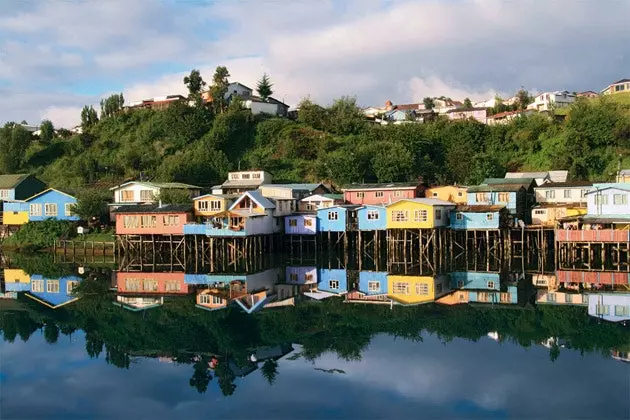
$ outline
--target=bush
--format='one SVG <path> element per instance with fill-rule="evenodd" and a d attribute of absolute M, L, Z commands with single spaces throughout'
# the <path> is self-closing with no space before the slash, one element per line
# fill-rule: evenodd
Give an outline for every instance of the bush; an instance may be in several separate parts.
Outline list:
<path fill-rule="evenodd" d="M 24 225 L 14 234 L 8 238 L 4 243 L 6 246 L 24 249 L 26 248 L 35 249 L 40 249 L 53 246 L 55 240 L 62 239 L 68 239 L 74 234 L 74 224 L 71 222 L 48 219 L 40 222 L 30 222 Z"/>

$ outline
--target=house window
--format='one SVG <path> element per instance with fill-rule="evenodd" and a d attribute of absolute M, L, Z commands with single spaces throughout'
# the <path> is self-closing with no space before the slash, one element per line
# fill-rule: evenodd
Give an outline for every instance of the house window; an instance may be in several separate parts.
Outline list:
<path fill-rule="evenodd" d="M 304 218 L 303 221 L 304 227 L 312 227 L 313 224 L 313 220 L 310 218 Z"/>
<path fill-rule="evenodd" d="M 615 316 L 629 316 L 630 314 L 630 308 L 629 306 L 621 305 L 615 305 Z"/>
<path fill-rule="evenodd" d="M 133 202 L 134 200 L 134 191 L 132 190 L 123 190 L 121 193 L 121 201 L 124 202 Z"/>
<path fill-rule="evenodd" d="M 308 282 L 313 280 L 313 274 L 311 273 L 307 273 L 303 276 L 305 277 L 305 281 L 307 281 Z"/>
<path fill-rule="evenodd" d="M 165 291 L 168 292 L 177 292 L 181 291 L 181 283 L 175 280 L 167 280 L 165 283 Z"/>
<path fill-rule="evenodd" d="M 435 219 L 437 220 L 441 220 L 442 216 L 442 211 L 440 209 L 436 209 L 435 212 Z"/>
<path fill-rule="evenodd" d="M 137 216 L 124 216 L 123 220 L 123 224 L 125 228 L 138 228 L 139 226 L 139 217 Z"/>
<path fill-rule="evenodd" d="M 616 205 L 623 205 L 627 204 L 627 195 L 625 194 L 614 194 L 613 199 L 613 203 Z"/>
<path fill-rule="evenodd" d="M 409 295 L 409 283 L 405 282 L 394 282 L 393 286 L 392 287 L 392 292 L 395 294 Z"/>
<path fill-rule="evenodd" d="M 478 301 L 481 302 L 489 302 L 490 298 L 490 294 L 486 292 L 479 292 L 478 295 Z"/>
<path fill-rule="evenodd" d="M 394 222 L 404 222 L 408 221 L 408 211 L 396 210 L 392 211 L 391 215 L 393 223 Z"/>
<path fill-rule="evenodd" d="M 436 294 L 438 294 L 442 293 L 443 289 L 443 287 L 442 283 L 440 283 L 436 285 Z"/>
<path fill-rule="evenodd" d="M 595 204 L 598 205 L 607 205 L 608 203 L 608 196 L 606 195 L 596 195 L 595 198 Z"/>
<path fill-rule="evenodd" d="M 625 89 L 625 85 L 621 84 L 620 85 L 616 85 L 615 87 L 615 91 L 617 92 L 622 91 Z"/>
<path fill-rule="evenodd" d="M 536 215 L 542 215 L 546 214 L 546 210 L 535 210 L 534 213 Z"/>
<path fill-rule="evenodd" d="M 163 217 L 163 222 L 164 226 L 178 226 L 179 224 L 179 216 L 177 215 L 168 215 Z"/>
<path fill-rule="evenodd" d="M 489 289 L 493 289 L 495 288 L 495 284 L 494 281 L 488 281 L 487 284 L 487 288 Z"/>
<path fill-rule="evenodd" d="M 44 207 L 45 215 L 45 216 L 49 216 L 49 217 L 58 215 L 58 209 L 57 204 L 53 203 L 45 203 Z"/>
<path fill-rule="evenodd" d="M 212 304 L 216 305 L 221 304 L 223 303 L 223 299 L 219 296 L 216 296 L 212 295 Z"/>
<path fill-rule="evenodd" d="M 8 199 L 10 195 L 9 194 L 9 190 L 3 189 L 1 190 L 0 191 L 0 199 Z"/>
<path fill-rule="evenodd" d="M 556 302 L 556 294 L 554 293 L 549 293 L 546 295 L 547 301 L 548 302 Z"/>
<path fill-rule="evenodd" d="M 456 213 L 456 219 L 457 221 L 461 221 L 464 220 L 464 216 L 463 213 L 458 213 L 460 212 Z"/>
<path fill-rule="evenodd" d="M 249 180 L 250 178 L 250 174 L 242 174 L 241 179 L 244 180 Z"/>
<path fill-rule="evenodd" d="M 565 189 L 564 192 L 564 198 L 566 199 L 570 199 L 572 195 L 571 192 L 571 190 L 567 189 Z"/>
<path fill-rule="evenodd" d="M 492 213 L 487 213 L 486 215 L 486 219 L 487 221 L 491 221 L 494 220 L 494 214 Z"/>
<path fill-rule="evenodd" d="M 501 293 L 500 296 L 500 302 L 503 303 L 510 303 L 511 299 L 511 294 L 509 293 Z"/>
<path fill-rule="evenodd" d="M 75 288 L 79 283 L 78 281 L 67 281 L 66 286 L 66 294 L 70 296 Z"/>
<path fill-rule="evenodd" d="M 152 190 L 141 190 L 140 193 L 140 200 L 144 202 L 147 202 L 154 201 L 155 198 L 154 193 Z"/>
<path fill-rule="evenodd" d="M 230 180 L 239 180 L 240 178 L 240 174 L 236 173 L 232 174 L 229 175 Z"/>
<path fill-rule="evenodd" d="M 295 282 L 296 281 L 298 280 L 298 276 L 297 273 L 291 273 L 290 276 L 290 280 Z"/>
<path fill-rule="evenodd" d="M 571 303 L 573 302 L 573 298 L 571 294 L 565 294 L 565 303 Z"/>
<path fill-rule="evenodd" d="M 59 293 L 60 289 L 60 287 L 59 280 L 48 280 L 46 284 L 46 291 L 49 293 Z"/>
<path fill-rule="evenodd" d="M 548 190 L 546 191 L 545 192 L 545 198 L 548 199 L 554 199 L 555 197 L 555 190 Z"/>
<path fill-rule="evenodd" d="M 292 227 L 296 227 L 297 225 L 297 220 L 295 219 L 290 219 L 289 222 L 289 226 Z"/>
<path fill-rule="evenodd" d="M 596 307 L 596 314 L 599 315 L 609 315 L 610 313 L 610 309 L 609 305 L 605 305 L 597 304 Z"/>
<path fill-rule="evenodd" d="M 41 216 L 42 214 L 42 208 L 41 204 L 30 204 L 29 208 L 29 212 L 30 216 Z"/>
<path fill-rule="evenodd" d="M 459 293 L 459 301 L 461 302 L 465 301 L 465 294 L 463 293 Z"/>
<path fill-rule="evenodd" d="M 464 286 L 464 281 L 462 280 L 458 280 L 457 285 L 458 288 L 463 288 Z"/>
<path fill-rule="evenodd" d="M 65 203 L 64 207 L 64 211 L 66 216 L 74 216 L 75 214 L 73 211 L 73 209 L 75 205 L 74 203 Z"/>
<path fill-rule="evenodd" d="M 152 228 L 156 227 L 157 219 L 157 217 L 153 215 L 142 215 L 140 219 L 140 223 L 141 223 L 140 227 L 143 228 Z"/>
<path fill-rule="evenodd" d="M 509 202 L 509 193 L 502 192 L 504 193 L 498 193 L 498 201 L 501 202 Z"/>
<path fill-rule="evenodd" d="M 484 202 L 489 201 L 489 195 L 486 193 L 476 193 L 476 201 L 479 202 Z"/>
<path fill-rule="evenodd" d="M 402 195 L 402 191 L 395 191 L 395 197 L 401 197 Z"/>
<path fill-rule="evenodd" d="M 199 298 L 199 304 L 209 304 L 210 302 L 210 295 L 205 294 L 203 295 L 199 295 L 198 300 Z"/>
<path fill-rule="evenodd" d="M 580 197 L 583 198 L 584 198 L 589 191 L 588 189 L 583 189 L 582 191 L 581 189 Z"/>
<path fill-rule="evenodd" d="M 338 219 L 338 212 L 334 211 L 328 213 L 328 220 L 333 221 L 339 220 Z"/>
<path fill-rule="evenodd" d="M 339 288 L 339 281 L 337 280 L 329 280 L 329 289 L 334 290 L 340 289 Z"/>
<path fill-rule="evenodd" d="M 364 193 L 362 192 L 357 192 L 356 194 L 356 198 L 360 199 L 364 198 Z"/>
<path fill-rule="evenodd" d="M 32 280 L 31 285 L 31 291 L 34 292 L 44 292 L 44 281 L 42 280 Z"/>
<path fill-rule="evenodd" d="M 197 207 L 199 211 L 207 211 L 209 206 L 209 202 L 204 200 L 205 201 L 198 201 L 197 203 Z"/>
<path fill-rule="evenodd" d="M 376 210 L 368 210 L 367 213 L 367 219 L 370 220 L 379 220 L 379 212 Z"/>
<path fill-rule="evenodd" d="M 368 291 L 373 292 L 381 291 L 380 290 L 380 282 L 378 281 L 369 281 L 368 284 Z"/>
<path fill-rule="evenodd" d="M 457 193 L 458 197 L 463 197 L 463 191 L 462 193 L 461 191 Z"/>
<path fill-rule="evenodd" d="M 582 295 L 582 302 L 583 304 L 587 304 L 588 302 L 588 295 L 584 295 L 586 294 Z"/>
<path fill-rule="evenodd" d="M 432 197 L 438 197 L 438 193 L 437 192 L 433 192 L 432 195 Z"/>
<path fill-rule="evenodd" d="M 252 179 L 259 179 L 261 178 L 261 174 L 259 173 L 253 173 L 252 175 Z"/>
<path fill-rule="evenodd" d="M 375 193 L 375 197 L 378 198 L 382 198 L 384 195 L 383 191 L 378 191 L 376 192 Z"/>
<path fill-rule="evenodd" d="M 131 292 L 136 292 L 141 291 L 140 284 L 140 280 L 135 278 L 130 278 L 125 280 L 125 290 Z"/>
<path fill-rule="evenodd" d="M 416 286 L 416 294 L 419 295 L 424 296 L 428 296 L 429 294 L 429 285 L 427 284 L 421 283 L 417 283 Z"/>
<path fill-rule="evenodd" d="M 428 219 L 428 211 L 426 210 L 415 210 L 414 213 L 414 221 L 417 222 L 426 222 Z"/>

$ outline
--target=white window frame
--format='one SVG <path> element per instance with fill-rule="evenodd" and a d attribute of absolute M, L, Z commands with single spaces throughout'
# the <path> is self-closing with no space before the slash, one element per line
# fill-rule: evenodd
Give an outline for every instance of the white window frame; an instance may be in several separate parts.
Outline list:
<path fill-rule="evenodd" d="M 8 189 L 0 189 L 0 199 L 8 199 L 10 196 L 10 190 Z"/>
<path fill-rule="evenodd" d="M 464 220 L 464 216 L 463 213 L 459 212 L 457 212 L 456 215 L 456 219 L 457 221 L 461 221 Z"/>
<path fill-rule="evenodd" d="M 49 217 L 57 217 L 58 215 L 58 205 L 55 203 L 45 203 L 44 206 L 44 216 Z"/>
<path fill-rule="evenodd" d="M 401 197 L 403 193 L 402 191 L 398 190 L 394 192 L 395 197 Z"/>
<path fill-rule="evenodd" d="M 494 219 L 494 214 L 492 213 L 487 213 L 486 216 L 486 220 L 489 221 L 493 221 Z"/>
<path fill-rule="evenodd" d="M 392 286 L 392 293 L 395 294 L 404 295 L 408 295 L 409 293 L 409 283 L 407 282 L 394 282 Z"/>
<path fill-rule="evenodd" d="M 65 216 L 71 217 L 76 215 L 75 214 L 72 210 L 72 207 L 76 204 L 74 203 L 65 203 L 64 206 L 64 210 Z"/>
<path fill-rule="evenodd" d="M 200 211 L 208 211 L 209 207 L 209 201 L 207 200 L 199 200 L 197 203 L 197 209 Z"/>
<path fill-rule="evenodd" d="M 384 197 L 384 192 L 382 191 L 376 191 L 375 194 L 375 198 L 380 198 Z"/>
<path fill-rule="evenodd" d="M 330 211 L 332 212 L 328 212 L 328 220 L 331 221 L 335 221 L 339 220 L 338 217 L 338 212 L 336 211 Z"/>
<path fill-rule="evenodd" d="M 491 280 L 487 282 L 487 288 L 489 289 L 493 289 L 495 288 L 495 284 L 494 281 Z"/>
<path fill-rule="evenodd" d="M 395 222 L 407 222 L 409 219 L 409 215 L 407 210 L 392 210 L 391 215 L 392 221 Z"/>
<path fill-rule="evenodd" d="M 429 294 L 429 285 L 425 283 L 416 283 L 416 295 L 423 296 L 428 296 Z"/>
<path fill-rule="evenodd" d="M 44 280 L 32 280 L 31 283 L 31 291 L 34 292 L 43 293 L 44 291 Z"/>
<path fill-rule="evenodd" d="M 426 210 L 414 210 L 414 222 L 427 222 L 428 220 L 428 211 Z"/>
<path fill-rule="evenodd" d="M 37 203 L 34 203 L 29 205 L 29 215 L 32 216 L 42 216 L 42 205 Z"/>
<path fill-rule="evenodd" d="M 339 280 L 332 279 L 334 280 L 329 280 L 328 284 L 330 290 L 338 290 L 340 286 L 340 284 Z"/>
<path fill-rule="evenodd" d="M 371 292 L 376 292 L 380 291 L 381 285 L 380 286 L 380 281 L 368 281 L 368 291 Z"/>
<path fill-rule="evenodd" d="M 199 297 L 199 304 L 210 304 L 210 296 L 212 296 L 213 295 L 205 294 L 200 294 Z"/>
<path fill-rule="evenodd" d="M 292 217 L 289 221 L 289 227 L 297 227 L 297 219 L 293 218 Z"/>
<path fill-rule="evenodd" d="M 150 202 L 155 200 L 155 194 L 153 190 L 147 189 L 143 189 L 145 190 L 140 190 L 140 201 L 145 202 Z"/>
<path fill-rule="evenodd" d="M 222 208 L 222 204 L 221 200 L 211 200 L 209 206 L 210 210 L 213 211 L 220 211 Z"/>
<path fill-rule="evenodd" d="M 379 220 L 380 216 L 379 211 L 377 210 L 367 210 L 367 220 Z"/>
<path fill-rule="evenodd" d="M 67 281 L 66 284 L 66 293 L 67 295 L 71 295 L 74 289 L 80 283 L 77 281 Z"/>
<path fill-rule="evenodd" d="M 59 280 L 47 280 L 46 283 L 46 292 L 49 293 L 59 293 L 60 291 L 60 284 Z"/>
<path fill-rule="evenodd" d="M 614 205 L 623 205 L 627 204 L 627 194 L 614 194 L 613 197 L 613 201 Z"/>
<path fill-rule="evenodd" d="M 546 190 L 545 193 L 545 198 L 548 199 L 555 199 L 555 190 Z"/>
<path fill-rule="evenodd" d="M 363 199 L 365 195 L 364 192 L 357 192 L 356 194 L 356 198 L 361 199 Z"/>
<path fill-rule="evenodd" d="M 212 304 L 218 305 L 223 303 L 223 298 L 219 296 L 213 295 L 212 296 Z"/>
<path fill-rule="evenodd" d="M 436 208 L 434 214 L 435 212 L 435 220 L 441 220 L 442 218 L 442 210 L 438 208 Z"/>
<path fill-rule="evenodd" d="M 563 197 L 566 199 L 571 199 L 572 195 L 572 191 L 569 189 L 565 189 L 563 193 Z"/>
<path fill-rule="evenodd" d="M 303 220 L 303 223 L 304 227 L 312 227 L 313 225 L 313 220 L 311 218 L 307 217 L 306 216 Z"/>

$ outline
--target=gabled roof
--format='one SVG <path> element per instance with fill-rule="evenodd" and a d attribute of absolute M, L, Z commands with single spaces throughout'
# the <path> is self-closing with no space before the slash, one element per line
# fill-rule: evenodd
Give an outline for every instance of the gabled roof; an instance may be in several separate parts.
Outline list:
<path fill-rule="evenodd" d="M 13 189 L 15 188 L 30 176 L 30 174 L 7 174 L 5 175 L 0 175 L 0 189 Z"/>
<path fill-rule="evenodd" d="M 619 80 L 611 84 L 613 85 L 617 84 L 630 82 L 630 79 L 625 78 L 620 80 Z"/>
<path fill-rule="evenodd" d="M 115 213 L 175 213 L 188 212 L 193 210 L 192 205 L 190 204 L 168 204 L 160 206 L 157 202 L 153 204 L 137 205 L 122 206 L 112 211 Z"/>
<path fill-rule="evenodd" d="M 503 180 L 504 183 L 518 182 L 514 180 L 520 180 L 523 182 L 529 182 L 534 180 L 537 178 L 547 178 L 549 174 L 548 172 L 507 172 L 504 178 L 488 178 L 482 183 L 487 184 L 486 180 Z M 494 183 L 499 183 L 498 181 Z"/>
<path fill-rule="evenodd" d="M 350 184 L 341 189 L 344 191 L 367 190 L 376 189 L 380 190 L 395 189 L 412 189 L 416 188 L 420 185 L 415 182 L 408 182 L 402 183 L 383 183 L 361 184 Z"/>
<path fill-rule="evenodd" d="M 456 211 L 459 212 L 478 213 L 497 212 L 507 208 L 503 205 L 461 205 L 456 207 Z"/>
<path fill-rule="evenodd" d="M 524 185 L 520 184 L 494 184 L 490 185 L 485 185 L 473 186 L 468 188 L 468 192 L 516 192 L 522 189 L 525 189 Z"/>
<path fill-rule="evenodd" d="M 234 202 L 230 208 L 232 211 L 238 203 L 246 197 L 248 197 L 254 201 L 260 206 L 264 209 L 275 209 L 276 207 L 274 203 L 269 199 L 263 196 L 260 191 L 248 191 L 243 194 Z"/>
<path fill-rule="evenodd" d="M 610 184 L 595 184 L 593 185 L 594 189 L 590 191 L 585 194 L 586 195 L 594 194 L 605 190 L 613 189 L 617 189 L 625 191 L 630 191 L 630 184 L 612 183 Z"/>
<path fill-rule="evenodd" d="M 316 211 L 319 212 L 323 212 L 331 210 L 340 209 L 344 211 L 350 210 L 354 210 L 359 208 L 363 206 L 360 205 L 352 204 L 339 204 L 341 205 L 336 205 L 328 207 L 321 208 Z"/>
<path fill-rule="evenodd" d="M 624 169 L 619 171 L 619 174 L 623 176 L 630 176 L 630 169 Z"/>
<path fill-rule="evenodd" d="M 316 194 L 309 196 L 302 199 L 299 201 L 311 201 L 311 199 L 315 199 L 315 200 L 323 198 L 331 200 L 343 200 L 343 194 Z"/>
<path fill-rule="evenodd" d="M 193 202 L 200 199 L 212 197 L 216 198 L 229 199 L 234 199 L 239 197 L 241 195 L 237 194 L 207 194 L 193 198 Z"/>
<path fill-rule="evenodd" d="M 318 183 L 293 183 L 291 184 L 264 184 L 260 185 L 260 188 L 266 187 L 277 188 L 281 188 L 295 190 L 313 191 L 324 184 Z"/>
<path fill-rule="evenodd" d="M 447 201 L 433 198 L 414 198 L 410 199 L 406 198 L 395 202 L 391 204 L 397 204 L 403 202 L 412 202 L 416 203 L 429 205 L 434 206 L 438 205 L 445 206 L 454 206 L 456 205 L 452 202 Z"/>
<path fill-rule="evenodd" d="M 110 190 L 115 190 L 131 184 L 138 184 L 156 188 L 173 189 L 200 189 L 200 187 L 188 184 L 181 183 L 175 182 L 163 182 L 165 183 L 157 182 L 133 181 L 129 181 L 121 184 L 117 186 L 110 188 Z"/>
<path fill-rule="evenodd" d="M 76 200 L 76 197 L 56 189 L 52 188 L 49 188 L 32 196 L 22 201 L 26 202 L 30 201 L 40 196 L 52 191 L 59 193 Z"/>
<path fill-rule="evenodd" d="M 594 184 L 589 181 L 573 181 L 561 182 L 545 181 L 542 185 L 535 187 L 536 189 L 555 188 L 567 188 L 586 187 L 590 187 Z"/>

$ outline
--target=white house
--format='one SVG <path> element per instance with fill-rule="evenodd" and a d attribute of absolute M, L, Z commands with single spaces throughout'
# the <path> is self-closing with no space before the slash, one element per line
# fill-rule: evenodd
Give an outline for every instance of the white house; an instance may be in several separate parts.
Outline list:
<path fill-rule="evenodd" d="M 110 206 L 117 208 L 123 205 L 127 205 L 148 204 L 156 202 L 159 197 L 160 192 L 167 189 L 184 190 L 188 192 L 191 198 L 198 196 L 200 193 L 200 187 L 192 185 L 180 183 L 164 183 L 137 181 L 129 181 L 109 189 L 114 193 L 114 198 L 113 202 Z"/>
<path fill-rule="evenodd" d="M 594 184 L 592 190 L 586 194 L 587 200 L 587 215 L 589 218 L 595 216 L 600 219 L 613 218 L 627 219 L 625 223 L 630 223 L 630 206 L 628 198 L 630 194 L 630 184 L 611 184 Z"/>
<path fill-rule="evenodd" d="M 298 204 L 299 211 L 316 211 L 322 208 L 332 207 L 336 205 L 343 204 L 343 194 L 316 194 L 311 196 L 303 198 Z"/>
<path fill-rule="evenodd" d="M 545 92 L 540 94 L 535 97 L 534 102 L 527 106 L 527 110 L 535 110 L 540 112 L 545 111 L 549 111 L 555 108 L 560 108 L 567 107 L 574 103 L 577 96 L 567 91 L 556 91 L 554 92 Z"/>
<path fill-rule="evenodd" d="M 535 179 L 537 186 L 539 186 L 546 182 L 553 182 L 562 183 L 567 181 L 568 175 L 568 171 L 564 170 L 552 170 L 554 171 L 534 172 L 507 172 L 505 176 L 506 179 L 516 179 L 514 178 L 523 179 Z"/>
<path fill-rule="evenodd" d="M 630 293 L 594 293 L 588 295 L 588 314 L 591 316 L 603 319 L 607 321 L 614 322 L 626 321 L 630 320 Z"/>
<path fill-rule="evenodd" d="M 590 190 L 592 186 L 591 182 L 574 181 L 570 182 L 556 182 L 546 181 L 542 184 L 534 188 L 535 194 L 536 202 L 540 203 L 559 204 L 582 204 L 586 205 L 587 201 L 586 195 Z"/>
<path fill-rule="evenodd" d="M 246 171 L 237 171 L 228 173 L 228 179 L 222 185 L 213 187 L 211 192 L 214 194 L 236 194 L 257 189 L 264 184 L 268 184 L 272 182 L 272 175 L 267 172 L 259 170 L 250 170 Z"/>

